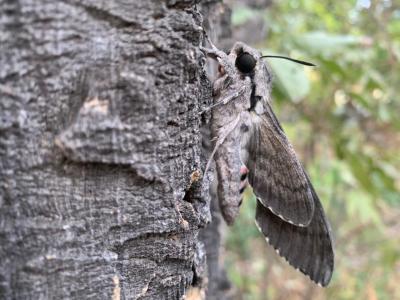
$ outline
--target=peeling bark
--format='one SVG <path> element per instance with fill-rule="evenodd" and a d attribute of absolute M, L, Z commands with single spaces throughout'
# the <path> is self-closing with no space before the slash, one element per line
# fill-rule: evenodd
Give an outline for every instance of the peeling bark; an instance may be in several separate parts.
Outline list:
<path fill-rule="evenodd" d="M 203 71 L 204 55 L 198 50 L 202 40 L 202 12 L 211 12 L 219 1 L 205 1 L 199 6 L 195 0 L 136 1 L 74 0 L 57 1 L 0 0 L 0 211 L 0 299 L 180 299 L 194 286 L 204 295 L 207 282 L 206 250 L 199 238 L 199 231 L 211 221 L 210 198 L 198 175 L 203 167 L 200 127 L 203 123 L 197 112 L 211 101 L 210 85 Z"/>

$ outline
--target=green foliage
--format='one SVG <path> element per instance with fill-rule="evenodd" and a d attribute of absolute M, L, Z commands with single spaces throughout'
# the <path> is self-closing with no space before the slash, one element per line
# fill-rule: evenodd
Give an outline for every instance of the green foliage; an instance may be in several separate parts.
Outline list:
<path fill-rule="evenodd" d="M 294 64 L 293 62 L 278 60 L 271 59 L 269 63 L 273 69 L 276 80 L 281 90 L 291 101 L 295 102 L 299 102 L 307 96 L 310 90 L 310 82 L 307 77 L 304 69 L 302 66 Z M 270 51 L 266 52 L 270 54 Z"/>
<path fill-rule="evenodd" d="M 299 66 L 290 62 L 268 59 L 275 75 L 274 106 L 289 137 L 306 166 L 331 222 L 336 242 L 336 270 L 330 287 L 323 290 L 315 287 L 283 263 L 271 263 L 276 260 L 265 252 L 269 253 L 261 235 L 257 234 L 254 224 L 254 200 L 248 199 L 242 209 L 240 218 L 232 229 L 227 242 L 229 255 L 227 259 L 231 277 L 246 299 L 400 299 L 400 289 L 397 283 L 400 279 L 400 116 L 400 6 L 393 1 L 330 1 L 292 0 L 275 2 L 270 9 L 263 11 L 240 7 L 233 11 L 233 21 L 235 25 L 243 24 L 255 15 L 262 16 L 270 27 L 268 40 L 255 46 L 267 54 L 277 53 L 312 62 L 319 66 L 315 68 Z"/>

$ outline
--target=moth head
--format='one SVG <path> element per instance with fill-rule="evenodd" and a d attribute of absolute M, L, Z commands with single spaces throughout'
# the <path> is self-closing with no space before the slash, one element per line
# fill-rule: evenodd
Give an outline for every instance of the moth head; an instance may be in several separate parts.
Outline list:
<path fill-rule="evenodd" d="M 210 40 L 208 40 L 212 48 L 202 48 L 202 51 L 209 57 L 217 61 L 218 65 L 218 73 L 213 84 L 213 95 L 216 96 L 221 94 L 221 92 L 230 89 L 235 89 L 238 85 L 249 84 L 250 80 L 254 87 L 254 99 L 263 99 L 264 102 L 269 100 L 273 77 L 271 69 L 263 58 L 267 57 L 274 58 L 281 58 L 290 60 L 301 64 L 312 65 L 312 64 L 286 57 L 269 55 L 270 56 L 264 56 L 257 50 L 241 42 L 236 42 L 228 54 L 214 46 Z"/>
<path fill-rule="evenodd" d="M 288 60 L 296 63 L 308 66 L 316 66 L 309 62 L 304 61 L 284 56 L 276 55 L 263 55 L 255 49 L 241 42 L 237 42 L 233 47 L 230 55 L 235 55 L 235 66 L 237 70 L 243 74 L 250 74 L 254 73 L 258 69 L 263 68 L 263 65 L 267 65 L 263 60 L 263 58 L 275 58 Z"/>
<path fill-rule="evenodd" d="M 261 57 L 261 53 L 257 50 L 241 42 L 237 42 L 232 48 L 229 55 L 234 62 L 235 72 L 242 76 L 253 75 L 263 64 Z"/>

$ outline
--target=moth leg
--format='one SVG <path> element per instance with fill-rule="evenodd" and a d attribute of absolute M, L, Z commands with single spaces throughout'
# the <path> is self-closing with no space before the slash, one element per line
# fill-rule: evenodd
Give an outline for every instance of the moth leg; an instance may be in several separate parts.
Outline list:
<path fill-rule="evenodd" d="M 201 114 L 202 114 L 207 111 L 211 109 L 220 105 L 224 105 L 237 98 L 244 93 L 245 89 L 246 88 L 243 88 L 238 91 L 233 93 L 232 93 L 226 97 L 213 104 L 200 112 L 198 113 Z"/>
<path fill-rule="evenodd" d="M 221 57 L 226 56 L 225 52 L 222 51 L 217 48 L 212 42 L 210 38 L 206 35 L 207 42 L 210 44 L 211 48 L 200 47 L 201 52 L 202 51 L 208 56 L 212 58 L 216 59 L 219 57 Z"/>
<path fill-rule="evenodd" d="M 211 164 L 213 158 L 220 145 L 222 145 L 225 140 L 230 133 L 236 128 L 239 123 L 241 119 L 241 114 L 239 114 L 234 121 L 233 121 L 225 128 L 224 129 L 224 133 L 223 131 L 222 136 L 217 139 L 215 146 L 212 152 L 208 161 L 205 169 L 204 174 L 206 174 Z"/>
<path fill-rule="evenodd" d="M 229 63 L 229 56 L 223 51 L 218 49 L 211 41 L 207 36 L 208 41 L 211 46 L 211 48 L 200 47 L 200 50 L 207 56 L 213 59 L 218 61 L 219 65 L 220 65 L 228 72 L 226 73 L 233 74 L 234 72 L 234 66 Z"/>
<path fill-rule="evenodd" d="M 218 49 L 214 47 L 215 48 L 210 48 L 200 47 L 200 50 L 207 56 L 216 60 L 219 58 L 227 56 L 224 52 Z"/>

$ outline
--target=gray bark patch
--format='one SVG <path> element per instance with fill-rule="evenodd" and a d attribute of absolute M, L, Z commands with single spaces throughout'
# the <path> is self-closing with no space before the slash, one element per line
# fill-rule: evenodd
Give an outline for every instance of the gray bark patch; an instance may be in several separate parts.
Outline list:
<path fill-rule="evenodd" d="M 54 2 L 21 0 L 17 1 L 0 0 L 1 13 L 0 30 L 1 49 L 0 65 L 0 299 L 177 299 L 182 297 L 193 284 L 204 290 L 207 282 L 205 250 L 198 233 L 210 220 L 209 195 L 193 179 L 192 174 L 203 168 L 200 127 L 202 121 L 197 113 L 211 98 L 208 81 L 203 72 L 204 58 L 199 49 L 202 39 L 202 16 L 195 1 L 66 1 Z M 201 7 L 207 11 L 215 5 L 214 1 L 208 1 Z"/>

